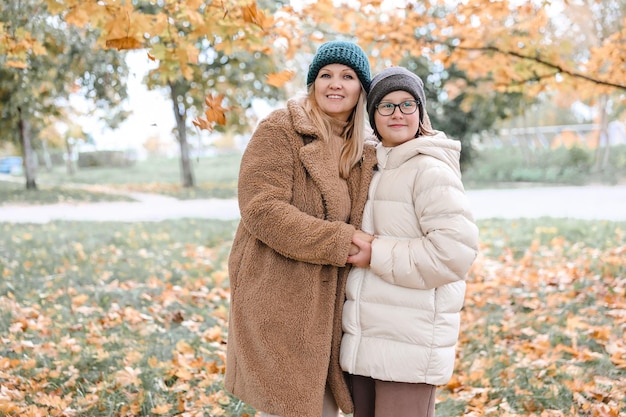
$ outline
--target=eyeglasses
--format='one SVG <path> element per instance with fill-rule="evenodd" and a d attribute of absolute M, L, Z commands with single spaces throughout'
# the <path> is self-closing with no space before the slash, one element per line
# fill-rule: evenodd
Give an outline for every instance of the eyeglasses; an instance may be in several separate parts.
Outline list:
<path fill-rule="evenodd" d="M 375 107 L 381 116 L 391 116 L 395 111 L 396 107 L 399 108 L 400 112 L 405 115 L 409 115 L 415 113 L 420 103 L 419 100 L 408 100 L 398 104 L 394 104 L 389 102 L 381 102 Z"/>

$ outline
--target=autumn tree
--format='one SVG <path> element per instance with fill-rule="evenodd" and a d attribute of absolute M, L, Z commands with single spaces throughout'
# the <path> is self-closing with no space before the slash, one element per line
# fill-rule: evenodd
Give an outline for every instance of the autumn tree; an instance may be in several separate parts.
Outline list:
<path fill-rule="evenodd" d="M 0 5 L 0 91 L 2 120 L 0 126 L 5 133 L 0 140 L 15 140 L 19 142 L 24 156 L 26 189 L 36 189 L 36 156 L 34 151 L 40 132 L 57 122 L 71 94 L 82 94 L 110 115 L 109 122 L 118 121 L 117 104 L 127 96 L 119 81 L 126 76 L 126 66 L 117 54 L 94 47 L 95 39 L 92 33 L 68 25 L 51 15 L 44 2 L 33 0 L 11 0 Z"/>
<path fill-rule="evenodd" d="M 181 153 L 181 168 L 184 186 L 193 186 L 194 181 L 190 163 L 187 135 L 190 116 L 196 116 L 196 126 L 203 130 L 212 131 L 222 125 L 245 126 L 244 110 L 257 95 L 263 98 L 279 93 L 271 88 L 284 86 L 290 72 L 269 73 L 274 69 L 290 69 L 301 78 L 304 65 L 301 58 L 315 49 L 318 43 L 331 38 L 346 37 L 356 40 L 370 53 L 374 72 L 407 59 L 426 58 L 442 71 L 460 71 L 467 81 L 460 109 L 476 103 L 476 97 L 489 91 L 524 95 L 530 98 L 554 91 L 576 91 L 589 96 L 602 93 L 615 94 L 618 101 L 624 101 L 625 84 L 623 7 L 614 7 L 616 0 L 603 0 L 608 9 L 617 13 L 595 46 L 582 51 L 567 43 L 554 17 L 548 13 L 548 3 L 471 0 L 462 2 L 416 1 L 390 2 L 377 1 L 335 2 L 331 0 L 304 2 L 296 9 L 290 3 L 261 1 L 261 7 L 272 7 L 265 12 L 252 0 L 233 0 L 216 2 L 205 0 L 174 1 L 166 0 L 156 3 L 104 0 L 97 2 L 83 2 L 79 0 L 46 0 L 51 12 L 69 25 L 99 31 L 98 45 L 103 48 L 128 49 L 145 49 L 148 57 L 158 63 L 158 67 L 150 72 L 147 83 L 150 88 L 168 88 L 177 125 L 176 131 Z M 453 90 L 460 78 L 439 78 L 447 81 L 440 86 L 442 91 Z M 202 98 L 205 117 L 198 117 Z"/>
<path fill-rule="evenodd" d="M 507 119 L 520 112 L 525 103 L 522 94 L 501 92 L 490 89 L 480 89 L 476 82 L 468 78 L 466 73 L 453 65 L 443 71 L 437 70 L 431 61 L 423 58 L 407 58 L 400 63 L 422 77 L 426 84 L 425 93 L 430 120 L 435 129 L 445 131 L 448 136 L 458 140 L 463 144 L 461 156 L 461 166 L 463 170 L 471 163 L 473 154 L 472 142 L 483 133 L 490 130 L 499 120 Z"/>
<path fill-rule="evenodd" d="M 100 29 L 100 46 L 121 50 L 132 49 L 145 49 L 147 56 L 159 65 L 148 74 L 146 84 L 150 89 L 166 88 L 171 101 L 176 123 L 176 134 L 180 149 L 182 185 L 186 187 L 194 186 L 194 180 L 187 132 L 191 125 L 191 119 L 201 113 L 205 104 L 210 102 L 215 116 L 200 127 L 211 131 L 218 125 L 226 125 L 226 110 L 232 122 L 243 121 L 244 110 L 255 96 L 267 96 L 271 89 L 259 76 L 271 72 L 274 62 L 272 43 L 283 31 L 273 27 L 273 18 L 257 8 L 254 1 L 225 1 L 191 0 L 183 2 L 170 0 L 156 3 L 143 3 L 107 1 L 87 3 L 77 0 L 48 0 L 49 5 L 53 3 L 59 14 L 67 24 Z"/>
<path fill-rule="evenodd" d="M 626 95 L 626 66 L 623 61 L 626 54 L 626 30 L 624 26 L 624 4 L 616 0 L 576 3 L 580 8 L 592 12 L 579 15 L 594 29 L 596 42 L 590 44 L 568 36 L 569 27 L 563 13 L 551 15 L 549 2 L 523 2 L 471 0 L 462 2 L 418 1 L 388 2 L 374 1 L 342 2 L 334 8 L 332 0 L 322 0 L 306 4 L 297 14 L 299 19 L 313 28 L 318 21 L 317 32 L 327 38 L 350 34 L 371 54 L 374 73 L 384 67 L 401 63 L 403 59 L 427 58 L 444 72 L 453 67 L 464 73 L 469 83 L 466 90 L 466 100 L 472 99 L 474 91 L 478 93 L 492 91 L 523 94 L 531 99 L 545 93 L 564 92 L 576 92 L 578 99 L 593 100 L 603 94 L 610 94 L 616 102 L 624 102 Z M 566 1 L 565 10 L 574 6 Z M 457 84 L 458 78 L 450 81 Z"/>
<path fill-rule="evenodd" d="M 602 0 L 596 1 L 582 0 L 568 5 L 562 10 L 560 29 L 565 37 L 571 39 L 571 43 L 579 55 L 579 62 L 591 71 L 609 74 L 626 84 L 626 35 L 626 5 L 623 1 L 611 0 Z M 598 110 L 598 122 L 600 126 L 599 143 L 596 152 L 595 171 L 601 171 L 605 169 L 609 158 L 610 147 L 608 141 L 608 123 L 619 118 L 626 110 L 626 96 L 623 91 L 619 91 L 603 88 L 586 87 L 569 93 L 570 99 L 577 99 L 591 105 L 595 105 Z M 621 43 L 621 48 L 614 46 Z"/>

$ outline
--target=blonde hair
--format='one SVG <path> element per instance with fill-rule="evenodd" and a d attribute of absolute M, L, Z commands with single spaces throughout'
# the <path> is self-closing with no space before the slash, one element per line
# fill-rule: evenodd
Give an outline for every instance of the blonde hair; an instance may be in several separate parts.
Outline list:
<path fill-rule="evenodd" d="M 424 135 L 425 136 L 432 136 L 437 133 L 432 127 L 430 119 L 428 115 L 424 106 L 422 104 L 420 112 L 421 111 L 425 112 L 424 113 L 423 117 L 420 121 L 418 129 L 417 137 Z"/>
<path fill-rule="evenodd" d="M 339 161 L 339 173 L 342 179 L 347 179 L 351 170 L 360 160 L 362 156 L 366 131 L 365 123 L 366 93 L 361 85 L 361 91 L 356 105 L 348 119 L 348 122 L 341 135 L 344 140 Z M 319 106 L 315 98 L 315 93 L 314 84 L 311 84 L 308 88 L 306 96 L 304 100 L 304 109 L 308 114 L 312 122 L 321 134 L 323 141 L 328 142 L 332 134 L 332 130 L 330 118 Z"/>

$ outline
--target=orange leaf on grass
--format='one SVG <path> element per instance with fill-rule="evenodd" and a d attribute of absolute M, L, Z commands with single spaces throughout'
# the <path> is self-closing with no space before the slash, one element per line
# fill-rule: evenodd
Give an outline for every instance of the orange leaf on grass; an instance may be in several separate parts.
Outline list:
<path fill-rule="evenodd" d="M 170 404 L 161 404 L 156 406 L 151 409 L 151 413 L 159 415 L 168 414 L 172 408 Z"/>
<path fill-rule="evenodd" d="M 141 373 L 141 369 L 134 369 L 130 367 L 126 367 L 122 370 L 116 372 L 115 376 L 115 380 L 119 385 L 124 386 L 132 385 L 137 386 L 141 386 L 141 381 L 138 377 Z"/>
<path fill-rule="evenodd" d="M 181 340 L 176 343 L 176 352 L 181 354 L 184 355 L 192 357 L 195 353 L 195 349 L 185 341 Z"/>
<path fill-rule="evenodd" d="M 58 409 L 62 410 L 68 407 L 71 399 L 64 399 L 57 395 L 41 393 L 37 393 L 37 394 L 34 400 L 38 404 L 47 406 L 54 409 Z"/>
<path fill-rule="evenodd" d="M 222 328 L 219 326 L 213 326 L 205 331 L 202 336 L 204 341 L 205 340 L 209 342 L 220 341 L 223 339 L 222 331 Z"/>

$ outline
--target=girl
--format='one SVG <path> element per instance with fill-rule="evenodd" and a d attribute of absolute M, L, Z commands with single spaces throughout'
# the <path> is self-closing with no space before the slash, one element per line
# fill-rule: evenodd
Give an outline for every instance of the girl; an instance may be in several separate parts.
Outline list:
<path fill-rule="evenodd" d="M 361 250 L 358 255 L 371 254 L 365 261 L 351 257 L 347 260 L 361 268 L 353 268 L 349 273 L 343 317 L 343 331 L 340 362 L 343 369 L 352 375 L 354 417 L 433 417 L 435 408 L 435 386 L 447 383 L 452 374 L 459 329 L 459 312 L 463 304 L 466 275 L 477 254 L 478 234 L 462 184 L 459 161 L 461 147 L 460 142 L 448 139 L 444 133 L 432 130 L 426 110 L 422 79 L 404 68 L 395 67 L 384 70 L 373 79 L 367 102 L 370 123 L 381 142 L 377 147 L 378 168 L 373 177 L 363 216 L 363 230 L 376 236 L 372 242 L 358 237 L 353 241 Z"/>

